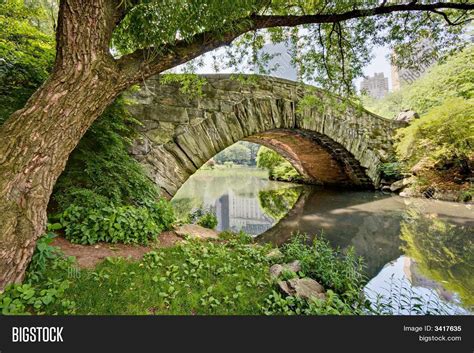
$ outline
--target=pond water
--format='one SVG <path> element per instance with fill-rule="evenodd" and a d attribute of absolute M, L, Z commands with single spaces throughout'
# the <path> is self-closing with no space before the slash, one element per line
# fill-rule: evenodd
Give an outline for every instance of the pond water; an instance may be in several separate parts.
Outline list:
<path fill-rule="evenodd" d="M 421 297 L 443 307 L 444 312 L 466 314 L 472 314 L 474 303 L 474 205 L 423 199 L 409 199 L 379 192 L 340 190 L 270 181 L 266 172 L 258 169 L 233 167 L 213 170 L 200 170 L 188 180 L 173 198 L 173 203 L 179 216 L 183 217 L 196 209 L 211 209 L 218 217 L 218 230 L 244 231 L 255 236 L 258 241 L 280 245 L 289 240 L 294 232 L 298 231 L 312 236 L 322 234 L 333 246 L 345 249 L 352 247 L 365 260 L 366 274 L 369 280 L 365 288 L 367 296 L 373 299 L 380 294 L 390 298 L 395 289 Z M 402 310 L 399 314 L 408 314 Z"/>

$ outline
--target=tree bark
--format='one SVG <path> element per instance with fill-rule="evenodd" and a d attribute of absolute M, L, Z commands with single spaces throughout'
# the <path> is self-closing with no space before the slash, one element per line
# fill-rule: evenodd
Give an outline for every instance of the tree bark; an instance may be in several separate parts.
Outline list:
<path fill-rule="evenodd" d="M 114 61 L 109 52 L 110 35 L 113 28 L 113 14 L 107 0 L 88 1 L 86 6 L 81 0 L 68 0 L 61 3 L 59 18 L 57 40 L 57 55 L 54 69 L 50 77 L 36 93 L 31 97 L 23 109 L 13 114 L 4 124 L 0 131 L 0 289 L 4 288 L 6 284 L 21 281 L 33 252 L 37 238 L 43 233 L 46 221 L 46 208 L 55 182 L 63 170 L 69 155 L 92 123 L 122 90 L 121 77 Z"/>

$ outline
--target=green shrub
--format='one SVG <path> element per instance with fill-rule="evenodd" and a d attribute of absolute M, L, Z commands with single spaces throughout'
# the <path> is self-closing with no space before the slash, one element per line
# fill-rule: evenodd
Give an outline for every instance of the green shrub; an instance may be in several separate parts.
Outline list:
<path fill-rule="evenodd" d="M 398 131 L 397 137 L 401 140 L 396 145 L 396 150 L 398 158 L 410 168 L 424 158 L 430 160 L 432 165 L 449 161 L 456 163 L 461 163 L 472 157 L 474 153 L 474 100 L 465 100 L 458 98 L 448 100 L 443 104 L 430 110 L 425 116 L 415 121 L 409 126 Z"/>
<path fill-rule="evenodd" d="M 172 229 L 173 224 L 176 220 L 174 211 L 173 207 L 170 202 L 162 198 L 161 198 L 156 201 L 145 201 L 141 204 L 148 209 L 148 211 L 155 222 L 162 230 L 168 230 Z"/>
<path fill-rule="evenodd" d="M 60 249 L 52 245 L 51 244 L 56 235 L 51 231 L 39 238 L 36 244 L 36 247 L 27 271 L 25 281 L 27 283 L 36 283 L 45 278 L 47 271 L 51 270 L 68 268 L 73 262 L 73 258 L 66 258 Z M 48 229 L 55 228 L 60 228 L 56 225 L 48 225 Z"/>
<path fill-rule="evenodd" d="M 402 173 L 403 168 L 400 162 L 385 162 L 387 163 L 382 163 L 378 168 L 381 173 L 382 178 L 389 180 L 396 180 L 402 178 L 403 174 Z"/>
<path fill-rule="evenodd" d="M 51 220 L 56 218 L 52 213 L 57 213 L 64 228 L 65 236 L 73 242 L 84 244 L 93 244 L 99 241 L 144 244 L 164 230 L 170 229 L 175 219 L 172 207 L 168 201 L 158 198 L 158 190 L 154 183 L 148 178 L 140 164 L 129 155 L 128 148 L 132 139 L 137 136 L 134 127 L 138 124 L 128 112 L 126 108 L 128 102 L 123 98 L 118 98 L 97 121 L 93 124 L 70 157 L 65 170 L 56 183 L 49 207 Z"/>
<path fill-rule="evenodd" d="M 129 205 L 138 206 L 145 202 L 154 202 L 158 197 L 158 190 L 154 183 L 148 178 L 141 165 L 129 155 L 128 149 L 132 140 L 137 137 L 135 127 L 140 124 L 128 112 L 127 107 L 130 103 L 120 96 L 89 129 L 69 158 L 65 170 L 61 175 L 55 186 L 52 197 L 53 201 L 50 205 L 50 209 L 60 213 L 72 204 L 84 207 L 103 207 L 107 205 Z"/>
<path fill-rule="evenodd" d="M 277 180 L 293 182 L 299 182 L 303 180 L 303 178 L 295 168 L 285 159 L 281 155 L 274 151 L 268 148 L 261 146 L 257 154 L 257 166 L 268 170 L 270 179 Z"/>
<path fill-rule="evenodd" d="M 60 222 L 64 228 L 64 233 L 66 238 L 75 243 L 86 244 L 93 244 L 101 241 L 115 243 L 119 242 L 124 243 L 147 244 L 149 240 L 154 238 L 164 229 L 170 224 L 157 224 L 155 218 L 147 207 L 123 206 L 108 206 L 103 208 L 97 209 L 71 205 L 62 213 Z"/>
<path fill-rule="evenodd" d="M 218 223 L 218 220 L 216 216 L 213 212 L 206 212 L 199 218 L 197 222 L 200 226 L 211 229 L 215 229 Z"/>
<path fill-rule="evenodd" d="M 295 234 L 290 242 L 282 246 L 281 250 L 285 257 L 286 262 L 297 260 L 301 262 L 302 272 L 321 283 L 326 289 L 331 289 L 336 293 L 344 296 L 349 300 L 357 300 L 360 292 L 365 282 L 365 278 L 363 274 L 363 265 L 362 258 L 358 258 L 355 254 L 353 249 L 349 249 L 346 253 L 342 253 L 339 249 L 333 249 L 327 240 L 320 237 L 315 237 L 309 245 L 307 235 L 299 234 Z"/>
<path fill-rule="evenodd" d="M 73 264 L 73 259 L 65 257 L 59 248 L 52 246 L 51 243 L 56 234 L 50 232 L 37 240 L 36 248 L 27 270 L 24 282 L 21 284 L 11 284 L 6 287 L 3 293 L 0 294 L 0 310 L 3 315 L 18 315 L 43 314 L 48 309 L 50 314 L 73 314 L 75 311 L 75 302 L 65 298 L 65 291 L 70 287 L 70 282 L 57 274 L 62 271 L 63 275 Z M 50 311 L 53 306 L 55 307 L 54 311 Z M 52 277 L 49 276 L 53 273 Z"/>
<path fill-rule="evenodd" d="M 326 291 L 326 299 L 324 300 L 312 298 L 308 300 L 292 296 L 285 297 L 275 291 L 266 298 L 264 303 L 262 306 L 262 312 L 266 315 L 360 315 L 364 313 L 363 307 L 350 305 L 343 297 L 335 293 L 331 290 Z"/>

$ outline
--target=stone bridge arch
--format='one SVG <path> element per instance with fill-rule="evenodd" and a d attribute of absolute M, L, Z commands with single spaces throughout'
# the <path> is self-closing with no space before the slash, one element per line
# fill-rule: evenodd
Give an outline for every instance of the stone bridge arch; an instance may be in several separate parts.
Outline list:
<path fill-rule="evenodd" d="M 180 92 L 178 84 L 161 84 L 159 75 L 148 80 L 132 95 L 137 104 L 130 106 L 130 110 L 143 125 L 139 129 L 141 136 L 132 149 L 132 154 L 145 166 L 151 177 L 162 189 L 167 196 L 172 197 L 186 180 L 213 156 L 238 141 L 247 140 L 270 147 L 285 156 L 306 179 L 309 183 L 330 184 L 368 188 L 378 186 L 380 181 L 379 165 L 384 162 L 392 150 L 392 138 L 395 130 L 404 123 L 383 118 L 351 105 L 343 104 L 342 100 L 316 88 L 287 80 L 259 75 L 248 83 L 236 79 L 229 75 L 204 75 L 207 82 L 203 88 L 203 96 L 198 98 Z M 308 94 L 315 96 L 311 105 L 298 109 L 301 99 Z"/>

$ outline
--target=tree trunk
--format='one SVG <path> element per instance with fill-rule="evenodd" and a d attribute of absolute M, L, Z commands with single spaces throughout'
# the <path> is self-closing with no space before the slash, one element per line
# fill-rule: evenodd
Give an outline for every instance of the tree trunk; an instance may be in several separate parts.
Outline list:
<path fill-rule="evenodd" d="M 109 80 L 99 79 L 95 73 L 89 71 L 73 82 L 63 79 L 60 73 L 51 78 L 29 102 L 26 108 L 18 112 L 7 121 L 0 132 L 0 214 L 0 289 L 8 283 L 21 281 L 33 251 L 36 240 L 44 230 L 46 219 L 46 208 L 55 182 L 63 170 L 69 155 L 92 123 L 110 103 L 116 95 L 116 91 Z"/>
<path fill-rule="evenodd" d="M 116 6 L 113 1 L 107 0 L 84 1 L 80 0 L 67 0 L 61 2 L 57 35 L 57 55 L 54 70 L 50 77 L 40 89 L 32 96 L 23 109 L 16 112 L 6 121 L 0 131 L 0 291 L 9 283 L 21 281 L 34 250 L 37 238 L 44 232 L 46 220 L 46 208 L 55 182 L 63 170 L 69 155 L 93 122 L 125 87 L 115 63 L 109 52 L 109 44 L 114 20 L 110 4 Z"/>

